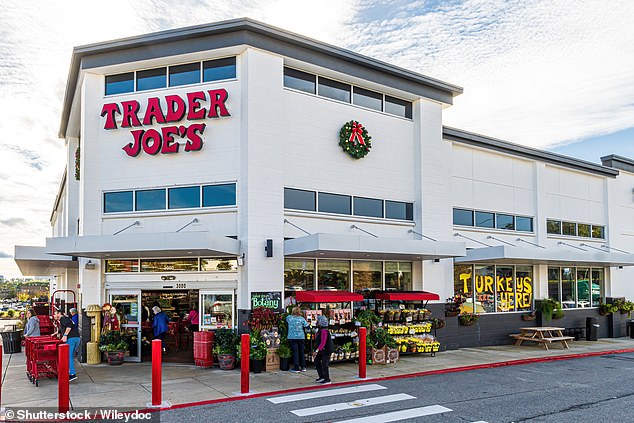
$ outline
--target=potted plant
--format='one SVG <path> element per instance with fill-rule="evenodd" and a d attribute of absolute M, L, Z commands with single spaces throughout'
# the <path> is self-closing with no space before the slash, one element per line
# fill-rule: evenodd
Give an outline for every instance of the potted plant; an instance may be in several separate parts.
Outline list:
<path fill-rule="evenodd" d="M 443 319 L 437 318 L 433 318 L 431 319 L 432 329 L 441 329 L 445 327 L 446 321 Z"/>
<path fill-rule="evenodd" d="M 554 314 L 555 310 L 561 310 L 561 313 L 558 312 L 558 317 L 563 312 L 561 304 L 557 301 L 549 298 L 550 299 L 544 299 L 539 302 L 539 310 L 542 315 L 542 320 L 547 321 L 552 319 Z"/>
<path fill-rule="evenodd" d="M 469 326 L 473 325 L 478 321 L 479 317 L 479 315 L 475 313 L 463 312 L 458 315 L 459 324 L 463 326 Z"/>
<path fill-rule="evenodd" d="M 600 315 L 605 316 L 606 316 L 615 312 L 619 311 L 618 306 L 613 304 L 601 303 L 600 304 L 598 310 Z"/>
<path fill-rule="evenodd" d="M 288 371 L 290 367 L 290 359 L 292 356 L 292 351 L 289 343 L 287 339 L 283 339 L 277 351 L 280 358 L 280 371 Z"/>
<path fill-rule="evenodd" d="M 101 334 L 99 342 L 99 350 L 105 353 L 107 362 L 110 365 L 120 365 L 123 363 L 125 355 L 128 350 L 129 346 L 127 342 L 123 338 L 119 331 L 111 331 Z"/>
<path fill-rule="evenodd" d="M 617 300 L 613 304 L 621 314 L 628 314 L 629 318 L 632 310 L 633 312 L 634 308 L 634 303 L 628 300 Z"/>
<path fill-rule="evenodd" d="M 466 298 L 462 294 L 457 294 L 452 297 L 447 299 L 445 305 L 445 313 L 446 317 L 454 317 L 459 315 L 461 306 L 463 304 L 466 302 Z"/>
<path fill-rule="evenodd" d="M 252 333 L 251 342 L 250 354 L 251 362 L 251 371 L 254 373 L 261 373 L 264 368 L 266 358 L 268 351 L 265 343 L 257 333 Z"/>
<path fill-rule="evenodd" d="M 219 368 L 223 370 L 232 370 L 235 366 L 235 353 L 238 340 L 237 336 L 233 329 L 221 328 L 216 331 L 215 339 L 216 345 L 213 351 L 217 353 Z"/>

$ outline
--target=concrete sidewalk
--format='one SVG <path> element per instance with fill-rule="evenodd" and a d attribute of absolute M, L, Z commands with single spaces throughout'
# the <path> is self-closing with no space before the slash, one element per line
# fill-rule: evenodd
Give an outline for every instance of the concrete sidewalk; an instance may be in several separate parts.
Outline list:
<path fill-rule="evenodd" d="M 573 341 L 569 350 L 554 346 L 548 351 L 536 345 L 506 346 L 471 348 L 441 352 L 432 357 L 428 354 L 404 356 L 397 364 L 367 366 L 367 379 L 400 376 L 422 372 L 447 370 L 468 366 L 489 365 L 517 360 L 553 358 L 574 354 L 591 354 L 630 349 L 634 351 L 634 338 L 606 338 L 595 342 Z M 151 400 L 151 363 L 125 363 L 121 366 L 95 365 L 77 365 L 78 380 L 71 382 L 70 394 L 73 409 L 100 407 L 122 410 L 144 409 Z M 190 365 L 165 364 L 163 370 L 163 399 L 174 405 L 240 396 L 240 370 L 224 371 L 217 369 L 203 369 Z M 3 356 L 2 406 L 11 408 L 24 407 L 57 407 L 57 380 L 40 380 L 38 388 L 29 382 L 27 375 L 24 352 Z M 250 388 L 253 393 L 261 393 L 315 386 L 316 371 L 310 368 L 306 373 L 274 372 L 250 375 Z M 333 383 L 358 381 L 358 364 L 331 364 L 331 377 Z"/>

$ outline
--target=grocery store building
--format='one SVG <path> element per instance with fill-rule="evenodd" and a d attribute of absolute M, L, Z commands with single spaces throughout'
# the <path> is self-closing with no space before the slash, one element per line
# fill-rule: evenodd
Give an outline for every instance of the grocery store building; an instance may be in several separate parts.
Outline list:
<path fill-rule="evenodd" d="M 634 206 L 634 161 L 607 155 L 599 165 L 443 126 L 442 114 L 462 88 L 378 60 L 244 18 L 76 47 L 72 56 L 59 132 L 67 147 L 67 164 L 51 216 L 52 234 L 40 247 L 16 247 L 15 260 L 25 275 L 55 275 L 58 290 L 72 290 L 82 308 L 90 304 L 119 303 L 139 313 L 156 301 L 174 314 L 197 305 L 201 311 L 201 328 L 237 327 L 245 311 L 260 303 L 283 305 L 296 291 L 354 291 L 368 296 L 377 290 L 430 291 L 443 299 L 460 292 L 469 298 L 468 303 L 492 323 L 491 336 L 460 335 L 447 344 L 454 347 L 508 342 L 499 335 L 522 323 L 517 314 L 532 310 L 536 299 L 553 297 L 573 312 L 566 319 L 581 318 L 606 297 L 631 295 Z"/>

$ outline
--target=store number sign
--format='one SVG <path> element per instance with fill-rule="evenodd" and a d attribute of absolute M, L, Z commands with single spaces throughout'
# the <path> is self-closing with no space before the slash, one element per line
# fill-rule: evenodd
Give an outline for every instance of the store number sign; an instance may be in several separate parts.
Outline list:
<path fill-rule="evenodd" d="M 185 140 L 184 151 L 188 152 L 201 150 L 203 146 L 203 137 L 206 127 L 206 123 L 177 124 L 184 120 L 189 122 L 203 120 L 209 118 L 218 118 L 231 116 L 226 105 L 228 93 L 225 88 L 211 90 L 190 92 L 183 95 L 167 95 L 162 98 L 152 97 L 146 100 L 142 112 L 141 103 L 136 100 L 108 103 L 104 104 L 100 116 L 105 117 L 104 130 L 115 130 L 121 128 L 131 128 L 132 141 L 122 148 L 129 157 L 137 157 L 142 151 L 149 155 L 179 153 L 180 147 L 179 140 Z M 158 128 L 143 128 L 155 125 L 165 125 Z"/>
<path fill-rule="evenodd" d="M 280 291 L 273 292 L 251 292 L 251 308 L 252 310 L 259 307 L 263 307 L 272 309 L 278 311 L 282 311 L 282 297 Z"/>

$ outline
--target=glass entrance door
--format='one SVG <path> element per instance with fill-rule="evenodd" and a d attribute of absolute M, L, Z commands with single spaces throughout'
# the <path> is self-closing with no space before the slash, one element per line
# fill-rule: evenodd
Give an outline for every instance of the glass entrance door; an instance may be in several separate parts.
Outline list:
<path fill-rule="evenodd" d="M 124 357 L 126 361 L 141 362 L 141 295 L 140 291 L 116 291 L 110 293 L 110 304 L 116 311 L 116 315 L 122 334 L 128 345 L 129 356 Z"/>
<path fill-rule="evenodd" d="M 200 322 L 200 330 L 214 330 L 220 328 L 235 328 L 235 296 L 233 291 L 201 291 L 199 297 L 199 307 L 201 317 Z"/>

